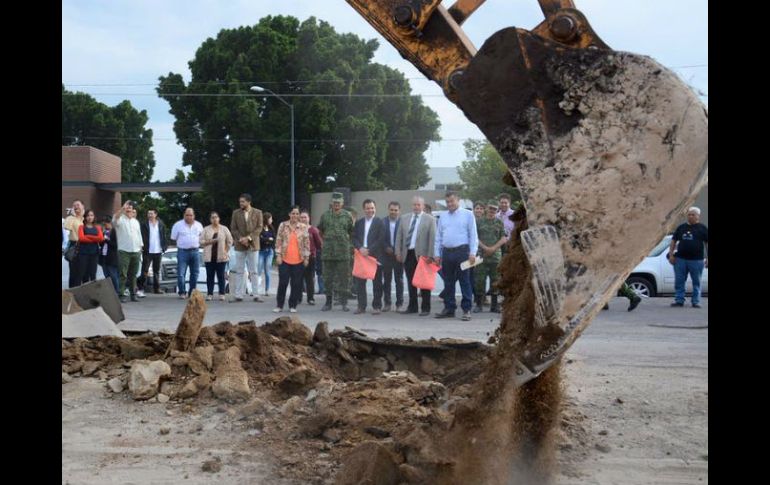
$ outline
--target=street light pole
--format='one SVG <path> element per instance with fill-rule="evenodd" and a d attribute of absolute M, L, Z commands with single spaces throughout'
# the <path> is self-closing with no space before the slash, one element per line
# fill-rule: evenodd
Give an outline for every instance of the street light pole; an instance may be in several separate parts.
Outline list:
<path fill-rule="evenodd" d="M 294 130 L 295 125 L 294 122 L 294 108 L 293 104 L 289 104 L 291 117 L 291 206 L 295 206 L 295 161 Z"/>
<path fill-rule="evenodd" d="M 295 126 L 294 117 L 294 106 L 279 95 L 275 93 L 270 89 L 259 86 L 252 86 L 249 90 L 256 93 L 267 92 L 271 95 L 277 98 L 287 106 L 290 108 L 291 122 L 291 205 L 295 206 L 295 153 L 295 134 L 294 130 Z"/>

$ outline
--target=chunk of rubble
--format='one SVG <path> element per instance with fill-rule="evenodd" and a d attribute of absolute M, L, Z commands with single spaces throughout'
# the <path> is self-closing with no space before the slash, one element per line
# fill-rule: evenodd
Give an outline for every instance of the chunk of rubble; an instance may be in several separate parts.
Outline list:
<path fill-rule="evenodd" d="M 132 362 L 129 374 L 128 386 L 135 400 L 145 400 L 153 397 L 158 393 L 159 382 L 160 378 L 171 374 L 171 369 L 168 364 L 162 361 L 157 361 L 137 360 Z"/>
<path fill-rule="evenodd" d="M 244 400 L 249 398 L 252 393 L 249 383 L 248 375 L 241 365 L 240 358 L 240 348 L 233 346 L 226 350 L 220 351 L 214 355 L 214 360 L 215 380 L 212 386 L 212 390 L 217 398 L 229 401 Z"/>
<path fill-rule="evenodd" d="M 336 485 L 358 485 L 362 484 L 377 485 L 395 485 L 399 483 L 400 472 L 394 455 L 385 447 L 375 442 L 368 441 L 361 444 L 344 457 L 341 469 L 337 475 Z"/>

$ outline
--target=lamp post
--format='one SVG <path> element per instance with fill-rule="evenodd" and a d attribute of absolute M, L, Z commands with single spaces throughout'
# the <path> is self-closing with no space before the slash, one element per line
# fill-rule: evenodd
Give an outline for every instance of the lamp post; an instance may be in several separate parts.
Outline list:
<path fill-rule="evenodd" d="M 294 167 L 295 163 L 294 142 L 294 109 L 293 104 L 287 102 L 284 98 L 270 90 L 270 89 L 259 86 L 251 86 L 250 91 L 257 93 L 262 93 L 266 92 L 277 98 L 287 106 L 290 108 L 291 122 L 291 205 L 295 206 L 295 182 Z"/>

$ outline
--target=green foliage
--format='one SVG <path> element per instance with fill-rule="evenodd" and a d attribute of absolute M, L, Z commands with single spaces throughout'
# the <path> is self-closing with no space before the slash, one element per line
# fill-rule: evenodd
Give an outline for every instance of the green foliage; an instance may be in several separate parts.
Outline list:
<path fill-rule="evenodd" d="M 154 155 L 152 149 L 152 130 L 144 128 L 149 118 L 145 110 L 137 111 L 127 99 L 112 108 L 98 101 L 89 95 L 81 92 L 69 92 L 62 84 L 62 145 L 89 145 L 115 155 L 121 158 L 122 182 L 147 182 L 151 179 L 155 165 Z"/>
<path fill-rule="evenodd" d="M 506 184 L 503 180 L 504 176 L 508 173 L 508 169 L 500 156 L 493 146 L 486 140 L 477 140 L 469 139 L 464 144 L 466 159 L 458 170 L 459 176 L 466 188 L 462 192 L 464 198 L 485 203 L 491 199 L 497 199 L 498 194 L 505 193 L 511 194 L 512 206 L 516 207 L 521 198 L 518 189 Z"/>
<path fill-rule="evenodd" d="M 192 195 L 192 205 L 201 210 L 235 208 L 238 193 L 251 193 L 258 208 L 282 215 L 290 203 L 290 110 L 278 98 L 248 94 L 253 81 L 285 97 L 295 110 L 296 194 L 320 192 L 344 185 L 354 190 L 415 189 L 427 182 L 427 166 L 423 154 L 430 141 L 438 140 L 439 121 L 436 114 L 424 105 L 420 97 L 355 97 L 354 94 L 411 94 L 409 83 L 399 71 L 371 61 L 379 43 L 335 31 L 330 24 L 311 18 L 303 22 L 288 16 L 267 16 L 253 26 L 223 30 L 202 44 L 189 64 L 192 75 L 191 82 L 186 83 L 180 74 L 170 73 L 160 78 L 159 95 L 169 102 L 171 114 L 175 116 L 174 130 L 185 151 L 182 164 L 191 168 L 191 180 L 204 182 L 204 192 Z M 343 94 L 343 97 L 287 96 L 291 94 Z M 238 95 L 234 96 L 176 96 L 197 93 Z"/>

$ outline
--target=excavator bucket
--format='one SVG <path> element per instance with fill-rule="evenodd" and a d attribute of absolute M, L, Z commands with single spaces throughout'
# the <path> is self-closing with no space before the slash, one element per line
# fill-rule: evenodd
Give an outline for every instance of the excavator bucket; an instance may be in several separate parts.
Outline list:
<path fill-rule="evenodd" d="M 557 339 L 528 338 L 530 345 L 516 374 L 523 380 L 542 371 L 573 342 L 641 260 L 681 218 L 707 180 L 707 113 L 695 94 L 676 75 L 648 57 L 602 49 L 568 49 L 522 29 L 511 28 L 500 31 L 488 39 L 456 82 L 458 104 L 471 121 L 477 124 L 504 159 L 522 195 L 529 228 L 521 233 L 521 241 L 532 269 L 536 300 L 536 327 Z"/>
<path fill-rule="evenodd" d="M 520 323 L 528 329 L 513 348 L 513 378 L 517 386 L 527 382 L 558 360 L 618 289 L 629 273 L 679 220 L 708 179 L 708 111 L 694 93 L 675 74 L 648 57 L 612 50 L 595 35 L 584 16 L 567 0 L 540 0 L 546 20 L 534 29 L 508 28 L 493 34 L 477 52 L 459 26 L 484 0 L 460 0 L 447 11 L 438 1 L 348 0 L 367 20 L 424 73 L 442 85 L 448 97 L 477 125 L 501 154 L 523 199 L 527 229 L 516 231 L 529 263 L 527 274 L 535 294 L 534 321 Z"/>

